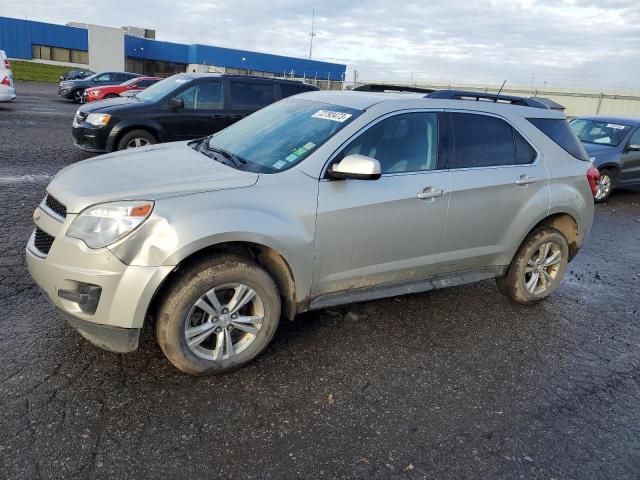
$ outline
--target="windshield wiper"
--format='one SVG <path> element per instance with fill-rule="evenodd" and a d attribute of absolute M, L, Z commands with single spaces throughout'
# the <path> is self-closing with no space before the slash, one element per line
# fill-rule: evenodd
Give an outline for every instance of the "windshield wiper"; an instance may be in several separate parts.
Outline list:
<path fill-rule="evenodd" d="M 203 149 L 207 151 L 216 153 L 220 155 L 226 159 L 232 162 L 234 167 L 239 169 L 241 164 L 247 164 L 247 160 L 220 147 L 213 146 L 209 144 L 209 137 L 206 137 L 202 142 L 200 146 L 202 152 Z"/>

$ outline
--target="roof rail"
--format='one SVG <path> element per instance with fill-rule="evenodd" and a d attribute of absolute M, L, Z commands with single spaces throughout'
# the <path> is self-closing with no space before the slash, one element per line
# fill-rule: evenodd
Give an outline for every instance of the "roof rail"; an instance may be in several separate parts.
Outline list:
<path fill-rule="evenodd" d="M 496 103 L 506 103 L 514 105 L 524 106 L 538 108 L 548 109 L 549 107 L 538 100 L 531 98 L 486 93 L 474 91 L 452 90 L 438 90 L 426 96 L 426 98 L 437 99 L 450 99 L 461 100 L 484 101 L 488 101 Z"/>
<path fill-rule="evenodd" d="M 366 84 L 360 86 L 353 89 L 353 91 L 376 92 L 402 92 L 423 93 L 430 94 L 436 91 L 433 89 L 429 89 L 407 86 L 398 85 L 376 84 Z"/>

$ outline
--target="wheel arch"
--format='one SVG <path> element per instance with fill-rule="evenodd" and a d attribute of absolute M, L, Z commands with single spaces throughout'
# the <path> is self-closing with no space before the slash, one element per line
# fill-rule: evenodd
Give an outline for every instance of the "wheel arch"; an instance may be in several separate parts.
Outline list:
<path fill-rule="evenodd" d="M 565 212 L 556 212 L 545 217 L 539 221 L 529 230 L 520 243 L 520 245 L 534 232 L 543 227 L 552 227 L 559 231 L 567 240 L 569 251 L 569 260 L 573 259 L 580 249 L 580 235 L 578 222 L 573 215 Z"/>
<path fill-rule="evenodd" d="M 191 253 L 180 261 L 158 288 L 152 298 L 147 311 L 148 315 L 154 316 L 157 308 L 166 291 L 174 279 L 180 275 L 185 269 L 204 258 L 212 256 L 217 256 L 227 254 L 234 254 L 248 259 L 257 263 L 272 277 L 278 289 L 282 302 L 282 315 L 292 321 L 296 314 L 297 306 L 294 275 L 289 263 L 277 250 L 264 244 L 246 241 L 228 241 L 207 246 Z"/>
<path fill-rule="evenodd" d="M 107 147 L 107 151 L 115 151 L 119 142 L 124 135 L 133 130 L 143 130 L 154 136 L 160 143 L 164 141 L 164 134 L 161 126 L 147 121 L 139 123 L 129 122 L 117 124 L 111 131 L 108 138 Z"/>

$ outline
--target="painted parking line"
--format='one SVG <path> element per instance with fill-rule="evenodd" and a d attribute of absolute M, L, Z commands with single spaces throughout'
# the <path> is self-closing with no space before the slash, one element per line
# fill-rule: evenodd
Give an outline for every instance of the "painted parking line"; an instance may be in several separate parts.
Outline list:
<path fill-rule="evenodd" d="M 0 184 L 25 183 L 48 183 L 53 179 L 54 175 L 42 174 L 37 174 L 33 175 L 28 175 L 6 176 L 0 176 Z"/>

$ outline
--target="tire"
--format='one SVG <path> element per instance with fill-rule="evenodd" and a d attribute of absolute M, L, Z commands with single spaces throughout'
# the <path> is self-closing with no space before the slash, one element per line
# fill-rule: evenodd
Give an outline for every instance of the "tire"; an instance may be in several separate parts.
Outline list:
<path fill-rule="evenodd" d="M 117 149 L 122 150 L 130 148 L 135 148 L 158 143 L 156 136 L 145 130 L 136 129 L 128 132 L 124 134 L 118 143 Z"/>
<path fill-rule="evenodd" d="M 104 97 L 104 99 L 116 98 L 120 95 L 114 94 L 106 94 Z"/>
<path fill-rule="evenodd" d="M 77 89 L 72 92 L 72 99 L 75 103 L 80 104 L 84 103 L 84 98 L 83 93 L 84 95 L 84 89 Z"/>
<path fill-rule="evenodd" d="M 515 302 L 526 305 L 536 303 L 553 294 L 561 282 L 565 272 L 569 256 L 568 242 L 562 233 L 552 227 L 544 227 L 535 231 L 526 238 L 516 254 L 510 265 L 506 276 L 496 279 L 498 289 L 512 298 Z M 544 262 L 539 262 L 542 253 Z M 559 253 L 557 260 L 553 257 Z M 551 245 L 547 250 L 546 245 Z"/>
<path fill-rule="evenodd" d="M 611 194 L 614 188 L 615 172 L 614 170 L 609 168 L 610 169 L 604 169 L 600 172 L 600 176 L 596 183 L 597 189 L 594 198 L 595 203 L 603 203 L 607 201 Z"/>
<path fill-rule="evenodd" d="M 159 306 L 156 323 L 156 334 L 158 343 L 168 360 L 181 371 L 192 375 L 203 376 L 219 374 L 239 368 L 252 360 L 262 352 L 270 342 L 279 324 L 281 305 L 278 290 L 272 278 L 254 262 L 240 256 L 226 255 L 205 259 L 187 267 L 169 287 Z M 234 298 L 245 299 L 250 290 L 256 293 L 247 303 L 234 314 Z M 227 346 L 230 338 L 232 349 Z M 242 291 L 242 286 L 249 290 Z"/>

